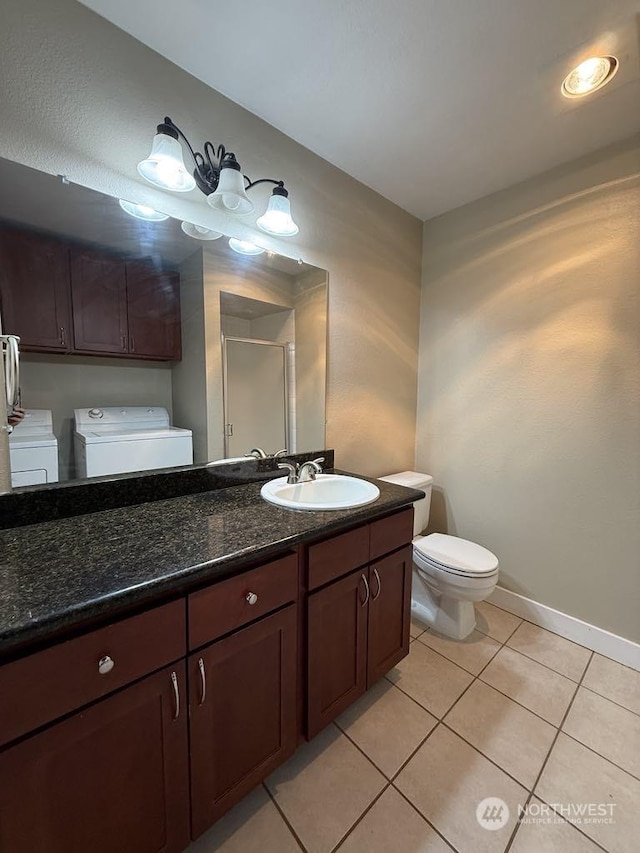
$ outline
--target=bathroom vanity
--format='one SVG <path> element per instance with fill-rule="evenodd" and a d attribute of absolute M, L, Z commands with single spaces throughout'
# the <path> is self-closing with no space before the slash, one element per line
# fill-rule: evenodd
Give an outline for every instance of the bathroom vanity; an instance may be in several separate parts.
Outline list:
<path fill-rule="evenodd" d="M 311 738 L 409 652 L 412 504 L 423 493 L 380 482 L 380 498 L 367 506 L 336 512 L 290 512 L 262 501 L 259 481 L 228 488 L 0 531 L 0 839 L 10 853 L 141 853 L 179 853 L 295 751 L 300 741 Z"/>

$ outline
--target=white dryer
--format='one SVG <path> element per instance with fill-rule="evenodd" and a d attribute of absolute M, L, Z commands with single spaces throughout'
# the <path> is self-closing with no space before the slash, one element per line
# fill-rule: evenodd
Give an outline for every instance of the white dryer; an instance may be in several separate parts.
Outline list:
<path fill-rule="evenodd" d="M 109 407 L 74 410 L 75 427 L 74 442 L 76 473 L 78 477 L 90 477 L 147 470 L 193 464 L 192 431 L 171 426 L 168 412 L 164 407 L 137 407 Z"/>
<path fill-rule="evenodd" d="M 52 411 L 48 410 L 28 409 L 22 422 L 15 426 L 9 437 L 11 477 L 13 487 L 57 482 L 59 477 L 58 464 L 58 443 L 53 431 Z"/>

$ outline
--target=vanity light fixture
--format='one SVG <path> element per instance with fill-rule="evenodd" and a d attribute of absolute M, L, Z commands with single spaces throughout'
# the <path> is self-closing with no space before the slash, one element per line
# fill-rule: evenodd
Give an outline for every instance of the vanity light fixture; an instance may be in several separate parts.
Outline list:
<path fill-rule="evenodd" d="M 569 98 L 576 98 L 585 96 L 601 88 L 609 82 L 617 72 L 619 65 L 618 60 L 612 56 L 597 56 L 587 58 L 571 71 L 565 78 L 561 87 L 562 94 Z"/>
<path fill-rule="evenodd" d="M 274 187 L 266 212 L 257 219 L 257 226 L 267 233 L 279 236 L 292 236 L 298 233 L 298 227 L 292 219 L 288 194 L 283 182 L 266 177 L 253 181 L 243 174 L 233 152 L 228 152 L 223 144 L 216 147 L 208 140 L 203 145 L 204 154 L 195 151 L 180 128 L 175 125 L 168 116 L 164 120 L 158 127 L 149 156 L 138 164 L 138 173 L 154 185 L 171 191 L 185 192 L 198 187 L 207 197 L 207 201 L 212 208 L 239 215 L 250 213 L 255 207 L 246 192 L 259 184 L 272 183 Z M 186 144 L 195 165 L 192 176 L 185 166 L 180 138 Z"/>
<path fill-rule="evenodd" d="M 248 241 L 241 240 L 236 238 L 229 238 L 229 246 L 234 252 L 245 255 L 259 255 L 265 252 L 266 250 Z"/>
<path fill-rule="evenodd" d="M 148 221 L 163 221 L 169 218 L 169 214 L 162 213 L 149 206 L 138 204 L 121 199 L 119 201 L 120 207 L 128 214 L 136 218 Z"/>
<path fill-rule="evenodd" d="M 214 230 L 185 221 L 181 222 L 181 230 L 187 235 L 195 239 L 206 241 L 216 240 L 222 237 L 222 233 Z"/>

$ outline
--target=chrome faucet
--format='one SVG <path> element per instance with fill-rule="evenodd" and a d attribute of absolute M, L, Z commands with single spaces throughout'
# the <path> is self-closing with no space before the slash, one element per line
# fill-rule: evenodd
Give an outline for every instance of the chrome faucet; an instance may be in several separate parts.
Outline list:
<path fill-rule="evenodd" d="M 280 450 L 273 454 L 267 454 L 262 448 L 256 447 L 251 450 L 246 456 L 249 458 L 252 457 L 257 459 L 278 458 L 288 453 L 288 450 L 285 448 Z"/>
<path fill-rule="evenodd" d="M 322 469 L 320 463 L 325 461 L 323 456 L 315 460 L 305 462 L 299 465 L 292 463 L 279 463 L 277 467 L 288 471 L 287 483 L 291 485 L 315 480 L 317 474 L 322 473 Z"/>
<path fill-rule="evenodd" d="M 320 463 L 325 461 L 324 457 L 321 457 L 314 460 L 305 462 L 300 465 L 298 473 L 298 482 L 313 481 L 316 479 L 316 475 L 322 473 L 322 468 Z M 308 477 L 305 477 L 305 472 Z"/>
<path fill-rule="evenodd" d="M 288 471 L 287 482 L 290 485 L 296 484 L 299 482 L 298 477 L 298 465 L 294 463 L 280 463 L 277 465 L 278 469 L 285 469 Z"/>

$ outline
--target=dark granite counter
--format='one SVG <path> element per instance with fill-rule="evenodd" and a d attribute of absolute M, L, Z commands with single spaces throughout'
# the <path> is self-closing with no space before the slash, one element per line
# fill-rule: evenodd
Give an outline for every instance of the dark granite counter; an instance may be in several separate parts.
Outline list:
<path fill-rule="evenodd" d="M 376 480 L 381 495 L 374 503 L 355 509 L 325 512 L 306 512 L 286 510 L 267 503 L 260 496 L 262 481 L 33 524 L 0 531 L 0 655 L 6 656 L 39 642 L 71 633 L 76 629 L 141 607 L 201 584 L 233 574 L 246 565 L 308 540 L 322 537 L 408 505 L 422 496 L 421 492 Z"/>

